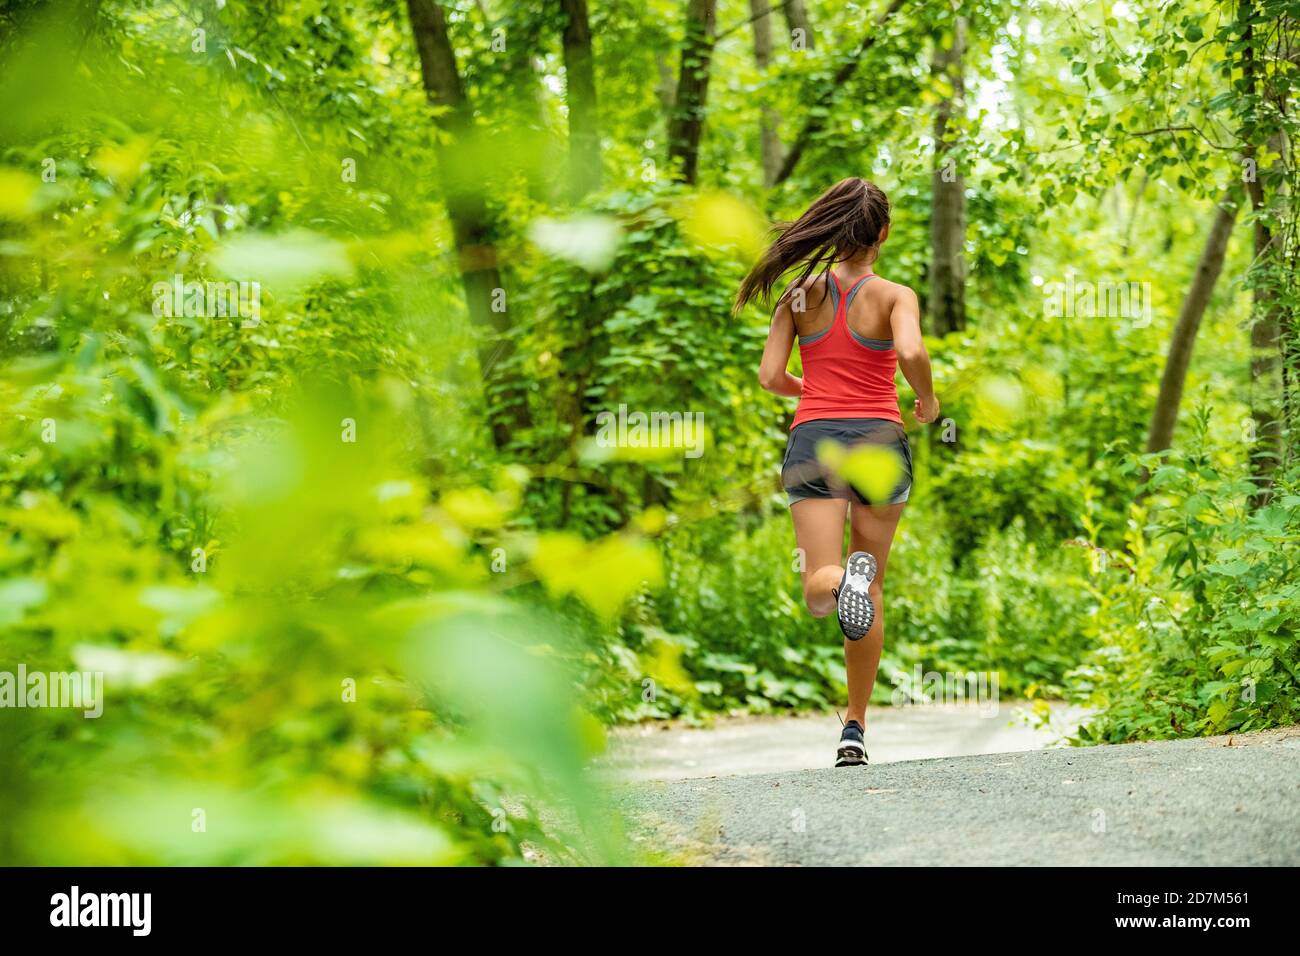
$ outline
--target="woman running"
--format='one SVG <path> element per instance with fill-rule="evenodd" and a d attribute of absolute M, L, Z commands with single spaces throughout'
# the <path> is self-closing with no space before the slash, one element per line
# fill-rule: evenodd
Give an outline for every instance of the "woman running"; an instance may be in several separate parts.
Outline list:
<path fill-rule="evenodd" d="M 910 491 L 912 463 L 895 384 L 895 367 L 899 367 L 916 394 L 915 417 L 923 425 L 935 420 L 940 410 L 920 329 L 918 299 L 912 289 L 877 276 L 873 270 L 889 231 L 890 205 L 882 189 L 860 178 L 847 178 L 829 189 L 795 222 L 785 227 L 739 288 L 736 311 L 754 300 L 768 301 L 776 284 L 790 269 L 803 268 L 778 299 L 759 372 L 761 387 L 776 394 L 799 398 L 784 457 L 781 482 L 788 495 L 796 538 L 804 559 L 803 588 L 806 605 L 815 618 L 835 612 L 845 637 L 847 712 L 835 766 L 865 765 L 864 724 L 884 642 L 883 582 L 891 543 Z M 859 456 L 854 485 L 846 484 L 829 464 L 864 446 L 894 453 Z M 863 463 L 893 491 L 870 501 L 863 488 L 882 483 L 860 480 Z M 799 343 L 803 379 L 786 370 L 796 336 Z M 850 522 L 851 554 L 842 560 L 846 511 Z"/>

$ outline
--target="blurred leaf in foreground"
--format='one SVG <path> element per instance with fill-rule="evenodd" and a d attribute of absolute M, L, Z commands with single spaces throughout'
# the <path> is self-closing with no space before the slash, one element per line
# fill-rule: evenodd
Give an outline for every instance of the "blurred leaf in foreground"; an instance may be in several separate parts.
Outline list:
<path fill-rule="evenodd" d="M 630 536 L 612 535 L 595 542 L 588 542 L 576 535 L 560 532 L 539 536 L 530 564 L 539 579 L 554 594 L 574 594 L 603 617 L 612 617 L 641 586 L 658 584 L 662 573 L 659 554 L 652 545 Z"/>
<path fill-rule="evenodd" d="M 903 476 L 903 464 L 897 452 L 891 448 L 879 445 L 865 444 L 846 449 L 842 444 L 829 440 L 824 440 L 818 444 L 816 451 L 819 461 L 875 504 L 887 501 Z"/>
<path fill-rule="evenodd" d="M 529 235 L 534 244 L 551 256 L 571 262 L 590 272 L 605 271 L 613 261 L 622 237 L 622 229 L 613 217 L 593 215 L 582 215 L 566 220 L 540 218 L 532 224 Z"/>
<path fill-rule="evenodd" d="M 285 292 L 294 291 L 324 277 L 345 277 L 352 274 L 352 264 L 345 245 L 341 242 L 313 232 L 299 229 L 277 234 L 251 233 L 238 233 L 225 240 L 212 255 L 213 264 L 224 275 L 237 280 L 258 281 L 274 291 Z"/>

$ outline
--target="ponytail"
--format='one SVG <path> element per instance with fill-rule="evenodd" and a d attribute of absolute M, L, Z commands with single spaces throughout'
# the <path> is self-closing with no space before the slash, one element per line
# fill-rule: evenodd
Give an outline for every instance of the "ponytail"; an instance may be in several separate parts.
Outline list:
<path fill-rule="evenodd" d="M 774 286 L 784 274 L 802 262 L 805 266 L 790 288 L 801 286 L 813 273 L 878 245 L 884 228 L 890 221 L 889 200 L 881 189 L 863 179 L 855 177 L 843 180 L 828 189 L 793 223 L 778 224 L 776 237 L 759 261 L 744 279 L 737 294 L 733 311 L 737 313 L 752 301 L 770 302 Z"/>

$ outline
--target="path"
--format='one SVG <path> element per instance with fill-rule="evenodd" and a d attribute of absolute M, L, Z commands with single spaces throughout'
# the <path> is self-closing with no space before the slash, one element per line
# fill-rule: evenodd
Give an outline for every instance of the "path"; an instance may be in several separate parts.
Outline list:
<path fill-rule="evenodd" d="M 721 718 L 705 729 L 651 724 L 624 728 L 613 733 L 608 754 L 596 764 L 603 777 L 627 781 L 662 780 L 821 768 L 832 762 L 840 724 L 835 713 L 817 715 L 765 717 Z M 1003 702 L 993 711 L 980 704 L 955 704 L 873 708 L 865 741 L 873 764 L 938 757 L 1034 750 L 1055 745 L 1078 726 L 1083 710 L 1059 705 L 1053 706 L 1050 728 L 1031 727 L 1022 719 L 1029 705 Z"/>
<path fill-rule="evenodd" d="M 1300 727 L 1249 735 L 1085 748 L 1071 748 L 900 761 L 850 769 L 827 768 L 623 784 L 614 799 L 628 820 L 631 838 L 699 863 L 803 865 L 885 864 L 922 865 L 1298 865 L 1300 859 L 1300 733 Z"/>

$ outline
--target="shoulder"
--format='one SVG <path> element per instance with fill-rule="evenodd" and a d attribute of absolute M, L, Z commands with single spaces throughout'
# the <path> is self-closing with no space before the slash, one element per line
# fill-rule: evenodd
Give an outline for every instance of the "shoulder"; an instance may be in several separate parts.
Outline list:
<path fill-rule="evenodd" d="M 877 276 L 877 280 L 869 284 L 875 287 L 873 291 L 878 295 L 884 295 L 892 298 L 901 296 L 905 297 L 916 298 L 916 293 L 909 286 Z"/>
<path fill-rule="evenodd" d="M 870 286 L 874 286 L 873 295 L 891 306 L 897 305 L 917 307 L 919 303 L 917 295 L 913 289 L 906 285 L 879 277 L 876 281 L 869 283 Z"/>

